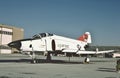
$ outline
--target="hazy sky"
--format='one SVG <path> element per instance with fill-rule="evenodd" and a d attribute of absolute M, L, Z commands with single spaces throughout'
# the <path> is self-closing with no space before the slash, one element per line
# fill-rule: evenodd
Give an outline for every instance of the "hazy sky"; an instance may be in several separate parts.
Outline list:
<path fill-rule="evenodd" d="M 25 38 L 31 37 L 32 35 L 43 32 L 47 32 L 54 33 L 60 35 L 69 37 L 73 38 L 77 38 L 82 34 L 87 31 L 89 31 L 92 35 L 92 39 L 93 45 L 106 45 L 110 46 L 115 45 L 120 46 L 120 0 L 0 0 L 0 23 L 3 24 L 12 25 L 18 27 L 23 28 L 25 32 Z"/>

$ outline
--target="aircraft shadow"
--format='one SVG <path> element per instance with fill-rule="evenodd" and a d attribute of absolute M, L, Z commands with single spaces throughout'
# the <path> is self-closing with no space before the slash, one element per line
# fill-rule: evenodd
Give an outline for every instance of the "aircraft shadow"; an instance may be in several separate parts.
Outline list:
<path fill-rule="evenodd" d="M 91 60 L 91 62 L 114 62 L 114 60 Z"/>
<path fill-rule="evenodd" d="M 107 78 L 118 78 L 116 77 L 104 77 Z"/>
<path fill-rule="evenodd" d="M 83 62 L 79 62 L 71 61 L 57 60 L 53 60 L 49 61 L 45 59 L 37 59 L 37 63 L 39 64 L 40 63 L 47 63 L 60 64 L 83 64 Z M 27 63 L 31 63 L 31 59 L 2 59 L 1 58 L 0 63 L 12 63 L 13 62 L 22 63 L 26 62 Z"/>
<path fill-rule="evenodd" d="M 98 68 L 97 72 L 98 71 L 107 72 L 116 72 L 116 69 L 114 68 Z"/>
<path fill-rule="evenodd" d="M 72 61 L 60 60 L 51 60 L 49 61 L 45 59 L 40 59 L 39 58 L 38 63 L 47 63 L 60 64 L 84 64 L 81 62 Z"/>

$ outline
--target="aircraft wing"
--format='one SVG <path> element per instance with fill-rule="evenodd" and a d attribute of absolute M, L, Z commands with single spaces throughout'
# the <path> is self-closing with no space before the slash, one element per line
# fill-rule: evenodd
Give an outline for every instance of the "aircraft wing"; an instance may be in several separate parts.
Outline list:
<path fill-rule="evenodd" d="M 73 49 L 66 49 L 61 52 L 71 53 L 82 54 L 100 54 L 107 53 L 114 52 L 114 50 L 110 50 L 100 51 L 84 51 Z"/>
<path fill-rule="evenodd" d="M 62 51 L 62 52 L 69 53 L 75 53 L 79 50 L 73 49 L 65 49 L 63 50 Z"/>
<path fill-rule="evenodd" d="M 114 52 L 114 50 L 106 50 L 104 51 L 79 51 L 75 54 L 100 54 L 107 53 Z"/>

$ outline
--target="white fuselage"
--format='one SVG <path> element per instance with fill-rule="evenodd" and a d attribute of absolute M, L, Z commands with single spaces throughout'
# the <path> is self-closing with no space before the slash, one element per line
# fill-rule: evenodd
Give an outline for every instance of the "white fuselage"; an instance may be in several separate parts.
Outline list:
<path fill-rule="evenodd" d="M 86 50 L 84 48 L 85 45 L 87 45 L 87 43 L 82 41 L 77 40 L 64 37 L 55 35 L 51 36 L 47 36 L 39 39 L 28 40 L 26 41 L 21 41 L 21 46 L 20 50 L 25 51 L 44 51 L 42 52 L 47 51 L 62 51 L 66 50 L 67 52 L 67 50 L 72 52 L 73 51 L 77 51 L 78 49 L 82 50 Z M 31 46 L 33 47 L 30 47 Z"/>

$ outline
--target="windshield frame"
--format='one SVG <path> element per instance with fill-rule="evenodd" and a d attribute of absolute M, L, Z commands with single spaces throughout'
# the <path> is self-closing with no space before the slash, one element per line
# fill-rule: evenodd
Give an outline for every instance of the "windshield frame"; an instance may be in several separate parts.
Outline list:
<path fill-rule="evenodd" d="M 40 39 L 46 37 L 53 36 L 55 34 L 47 33 L 38 33 L 40 34 L 36 34 L 31 38 L 36 39 Z"/>

